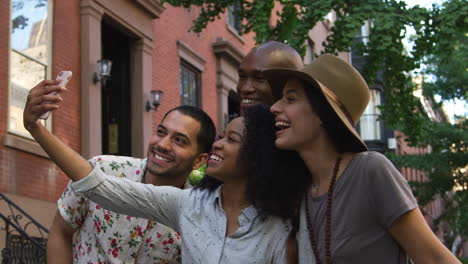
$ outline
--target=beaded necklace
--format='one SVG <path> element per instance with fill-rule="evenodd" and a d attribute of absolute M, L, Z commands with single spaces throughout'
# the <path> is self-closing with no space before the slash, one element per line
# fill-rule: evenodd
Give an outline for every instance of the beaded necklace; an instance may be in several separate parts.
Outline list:
<path fill-rule="evenodd" d="M 340 163 L 342 158 L 338 157 L 335 163 L 332 177 L 330 183 L 327 196 L 326 219 L 326 264 L 331 264 L 331 252 L 330 248 L 331 230 L 331 212 L 333 195 L 334 187 L 336 181 L 336 177 L 338 172 Z M 306 193 L 305 201 L 306 211 L 307 227 L 309 232 L 309 236 L 312 246 L 316 261 L 316 264 L 321 264 L 320 256 L 319 255 L 317 243 L 315 239 L 311 221 L 311 215 L 309 210 L 309 206 L 307 194 Z"/>

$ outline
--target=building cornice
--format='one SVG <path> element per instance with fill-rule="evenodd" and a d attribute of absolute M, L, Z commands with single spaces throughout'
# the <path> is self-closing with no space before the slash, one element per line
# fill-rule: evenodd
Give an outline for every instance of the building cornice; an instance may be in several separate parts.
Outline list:
<path fill-rule="evenodd" d="M 219 38 L 212 44 L 214 55 L 219 56 L 226 57 L 234 62 L 239 66 L 241 62 L 244 57 L 244 54 L 236 47 L 230 42 L 227 40 L 220 38 Z"/>

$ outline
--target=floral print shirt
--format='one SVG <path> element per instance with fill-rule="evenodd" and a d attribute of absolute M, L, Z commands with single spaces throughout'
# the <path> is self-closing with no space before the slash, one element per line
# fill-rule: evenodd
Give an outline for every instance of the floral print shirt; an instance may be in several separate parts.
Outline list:
<path fill-rule="evenodd" d="M 100 264 L 105 263 L 113 264 L 130 263 L 181 263 L 181 235 L 168 227 L 151 220 L 123 215 L 105 209 L 81 195 L 75 194 L 69 184 L 58 202 L 58 208 L 63 218 L 70 226 L 78 231 L 77 238 L 73 248 L 73 259 L 74 263 Z M 146 165 L 146 160 L 127 157 L 107 156 L 96 156 L 89 161 L 94 167 L 98 166 L 102 172 L 120 178 L 124 178 L 141 183 Z"/>

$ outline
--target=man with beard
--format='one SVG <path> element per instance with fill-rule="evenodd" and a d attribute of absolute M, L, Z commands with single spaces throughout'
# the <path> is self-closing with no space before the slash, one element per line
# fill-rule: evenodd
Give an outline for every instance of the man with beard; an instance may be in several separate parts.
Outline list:
<path fill-rule="evenodd" d="M 181 246 L 180 235 L 168 227 L 150 220 L 118 214 L 102 208 L 96 204 L 79 195 L 75 195 L 68 185 L 58 202 L 58 210 L 50 230 L 47 251 L 47 263 L 120 263 L 180 263 Z M 183 187 L 190 172 L 205 163 L 215 135 L 215 127 L 210 117 L 201 109 L 189 106 L 179 106 L 167 112 L 163 118 L 149 144 L 147 152 L 147 159 L 111 156 L 98 156 L 88 160 L 94 166 L 98 166 L 107 174 L 149 184 L 179 187 Z M 77 233 L 75 244 L 72 236 Z M 34 95 L 34 89 L 30 94 Z"/>

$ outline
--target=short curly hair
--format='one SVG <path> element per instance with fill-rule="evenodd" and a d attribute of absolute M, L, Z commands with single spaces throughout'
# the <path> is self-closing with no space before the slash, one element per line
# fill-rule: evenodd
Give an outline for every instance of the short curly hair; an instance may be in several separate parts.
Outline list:
<path fill-rule="evenodd" d="M 310 185 L 310 175 L 304 162 L 300 157 L 297 152 L 281 150 L 275 147 L 276 133 L 276 128 L 274 122 L 274 116 L 269 110 L 268 105 L 256 105 L 248 108 L 244 114 L 245 133 L 239 157 L 239 167 L 248 174 L 246 193 L 247 198 L 259 212 L 263 216 L 273 215 L 288 219 L 297 215 L 301 198 L 307 190 Z M 222 181 L 208 175 L 199 183 L 198 188 L 205 189 L 213 191 L 222 184 Z"/>

